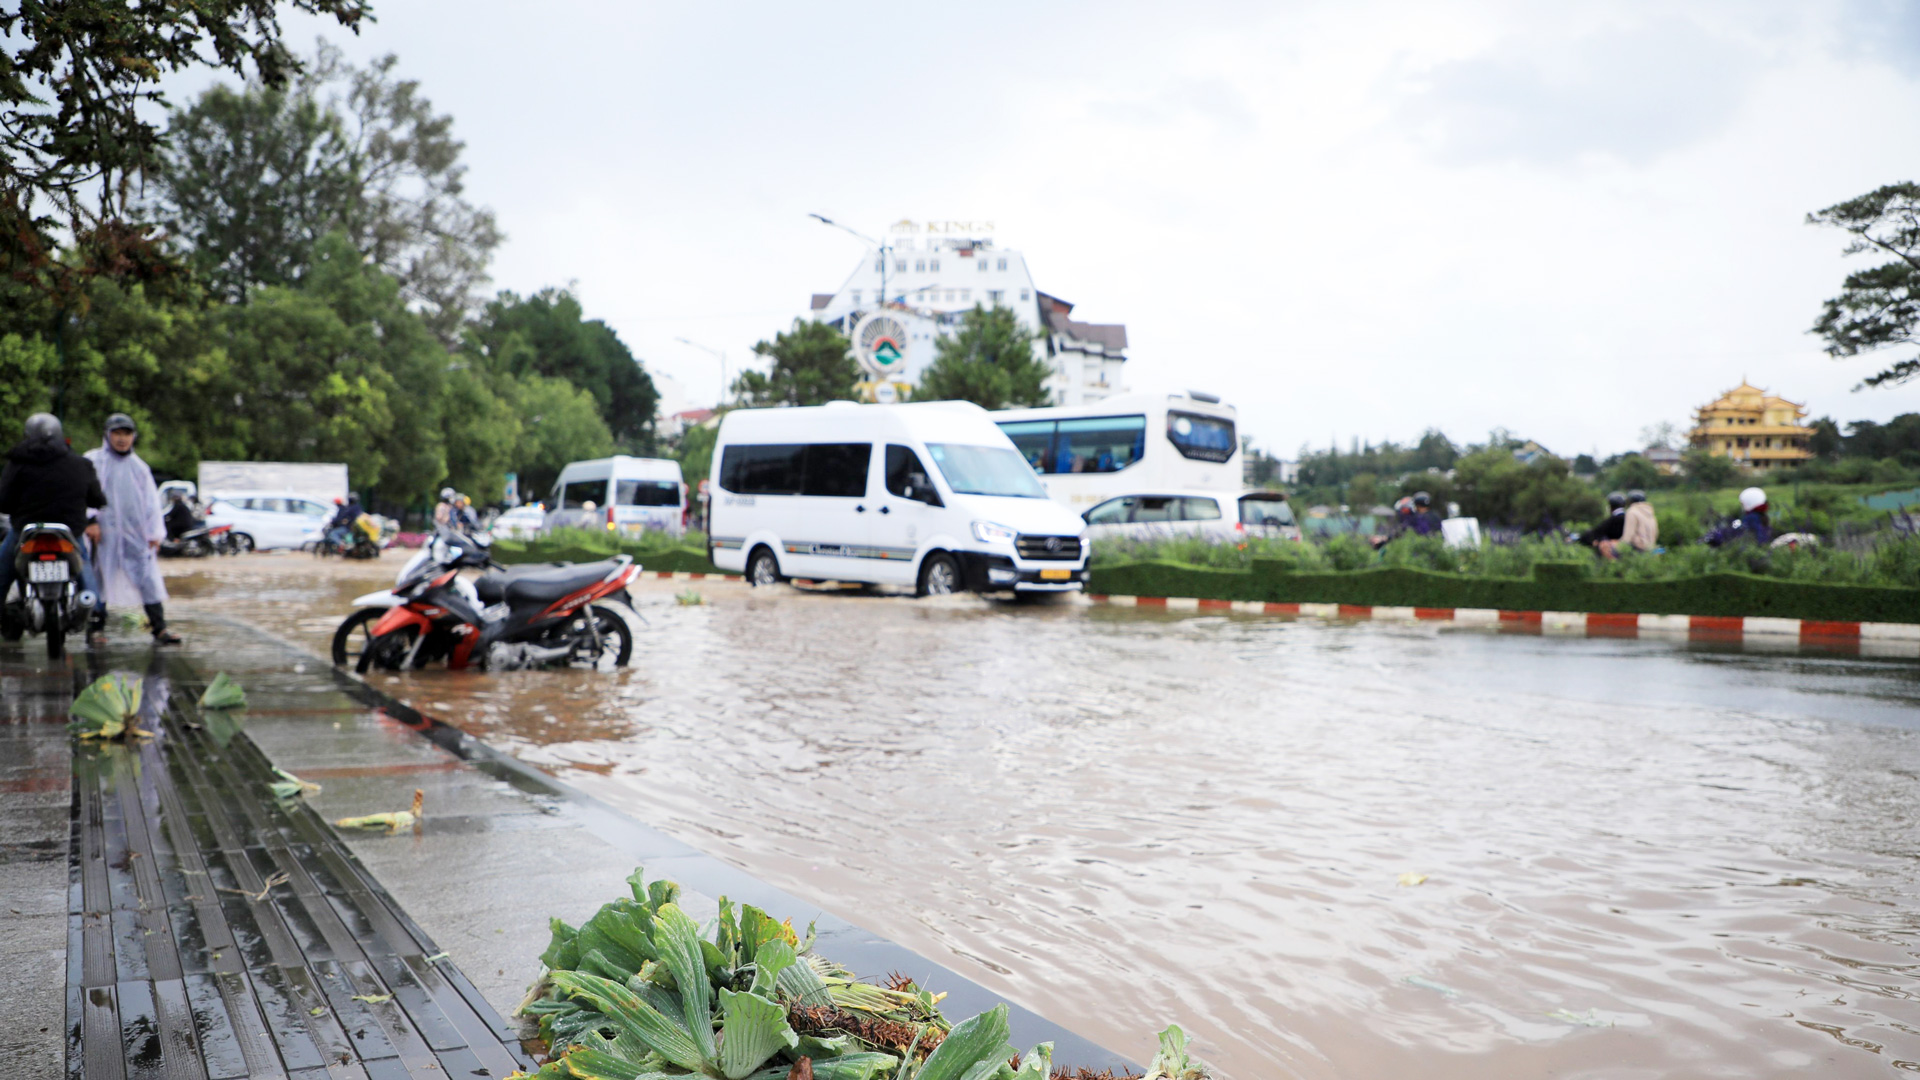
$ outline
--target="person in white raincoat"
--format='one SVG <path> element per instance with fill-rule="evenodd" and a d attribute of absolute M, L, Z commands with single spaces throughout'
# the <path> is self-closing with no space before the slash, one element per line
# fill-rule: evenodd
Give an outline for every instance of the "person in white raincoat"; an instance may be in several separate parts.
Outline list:
<path fill-rule="evenodd" d="M 163 508 L 150 468 L 133 450 L 138 431 L 131 417 L 119 412 L 109 417 L 104 445 L 85 454 L 97 471 L 108 505 L 97 512 L 102 534 L 95 551 L 95 565 L 101 588 L 93 619 L 93 634 L 103 634 L 108 604 L 142 603 L 156 644 L 179 645 L 181 638 L 167 630 L 163 604 L 167 596 L 157 558 L 157 548 L 166 535 Z"/>

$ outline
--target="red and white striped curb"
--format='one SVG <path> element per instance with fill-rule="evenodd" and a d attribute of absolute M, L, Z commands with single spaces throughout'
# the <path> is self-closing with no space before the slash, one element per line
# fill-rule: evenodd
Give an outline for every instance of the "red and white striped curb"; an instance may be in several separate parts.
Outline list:
<path fill-rule="evenodd" d="M 1920 624 L 1806 620 L 1782 618 L 1525 611 L 1460 608 L 1428 608 L 1312 603 L 1293 603 L 1089 594 L 1091 602 L 1116 606 L 1385 621 L 1431 621 L 1521 629 L 1548 634 L 1595 637 L 1626 637 L 1674 635 L 1713 640 L 1764 639 L 1791 639 L 1820 644 L 1859 642 L 1863 651 L 1880 651 L 1900 655 L 1920 655 Z"/>
<path fill-rule="evenodd" d="M 682 581 L 689 580 L 714 580 L 740 582 L 744 580 L 743 575 L 718 573 L 659 571 L 646 572 L 642 573 L 650 573 L 658 579 Z"/>

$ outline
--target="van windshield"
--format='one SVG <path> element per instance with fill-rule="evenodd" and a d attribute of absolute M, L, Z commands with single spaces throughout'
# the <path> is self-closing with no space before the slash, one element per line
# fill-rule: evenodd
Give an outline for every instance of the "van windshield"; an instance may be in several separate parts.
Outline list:
<path fill-rule="evenodd" d="M 928 444 L 928 452 L 955 493 L 989 496 L 1047 498 L 1047 493 L 1036 478 L 1032 468 L 1020 454 L 1010 448 L 954 444 Z"/>
<path fill-rule="evenodd" d="M 660 480 L 630 480 L 622 479 L 617 481 L 617 503 L 623 506 L 678 506 L 680 502 L 680 486 L 677 482 Z"/>

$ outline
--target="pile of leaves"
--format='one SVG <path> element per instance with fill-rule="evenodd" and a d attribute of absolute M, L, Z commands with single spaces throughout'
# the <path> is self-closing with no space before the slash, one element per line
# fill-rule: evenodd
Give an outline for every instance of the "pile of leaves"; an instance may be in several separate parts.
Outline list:
<path fill-rule="evenodd" d="M 811 927 L 803 941 L 789 923 L 778 922 L 756 907 L 718 900 L 718 915 L 704 930 L 679 907 L 680 886 L 668 881 L 646 882 L 640 869 L 628 878 L 632 896 L 608 903 L 578 929 L 554 918 L 550 945 L 541 958 L 547 969 L 521 1006 L 520 1014 L 535 1018 L 552 1055 L 535 1080 L 671 1080 L 678 1077 L 749 1080 L 1044 1080 L 1075 1073 L 1055 1073 L 1050 1042 L 1019 1055 L 1008 1039 L 1008 1012 L 1005 1004 L 953 1025 L 940 1014 L 938 996 L 897 975 L 884 986 L 858 980 L 850 971 L 814 953 Z M 1185 1054 L 1185 1035 L 1169 1027 L 1149 1079 L 1201 1080 L 1208 1074 Z"/>
<path fill-rule="evenodd" d="M 112 740 L 152 734 L 134 726 L 142 702 L 142 681 L 139 675 L 128 672 L 111 672 L 97 679 L 81 691 L 70 708 L 72 721 L 69 727 L 84 739 Z"/>

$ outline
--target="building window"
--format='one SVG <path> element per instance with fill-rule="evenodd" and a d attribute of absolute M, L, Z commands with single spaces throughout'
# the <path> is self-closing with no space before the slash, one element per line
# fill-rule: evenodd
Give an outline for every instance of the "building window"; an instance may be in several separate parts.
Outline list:
<path fill-rule="evenodd" d="M 861 301 L 861 290 L 852 290 L 850 294 L 850 301 L 854 304 L 858 305 Z"/>
<path fill-rule="evenodd" d="M 1030 290 L 1025 288 L 1020 290 L 1020 301 L 1026 301 L 1030 299 Z"/>
<path fill-rule="evenodd" d="M 997 269 L 1004 272 L 1007 268 L 1007 259 L 1003 257 L 997 259 Z"/>
<path fill-rule="evenodd" d="M 960 297 L 962 302 L 971 302 L 971 289 L 962 289 L 960 292 Z"/>
<path fill-rule="evenodd" d="M 925 272 L 925 260 L 915 260 L 914 267 L 915 272 Z"/>
<path fill-rule="evenodd" d="M 990 268 L 990 260 L 983 257 L 977 260 L 978 264 L 977 269 L 982 272 L 987 272 Z"/>
<path fill-rule="evenodd" d="M 939 261 L 936 257 L 932 259 L 929 259 L 929 272 L 939 272 Z"/>
<path fill-rule="evenodd" d="M 908 268 L 908 262 L 904 259 L 898 259 L 895 263 L 895 273 L 905 273 Z"/>
<path fill-rule="evenodd" d="M 995 305 L 999 305 L 1003 299 L 1003 290 L 988 290 L 986 293 L 989 303 Z"/>

